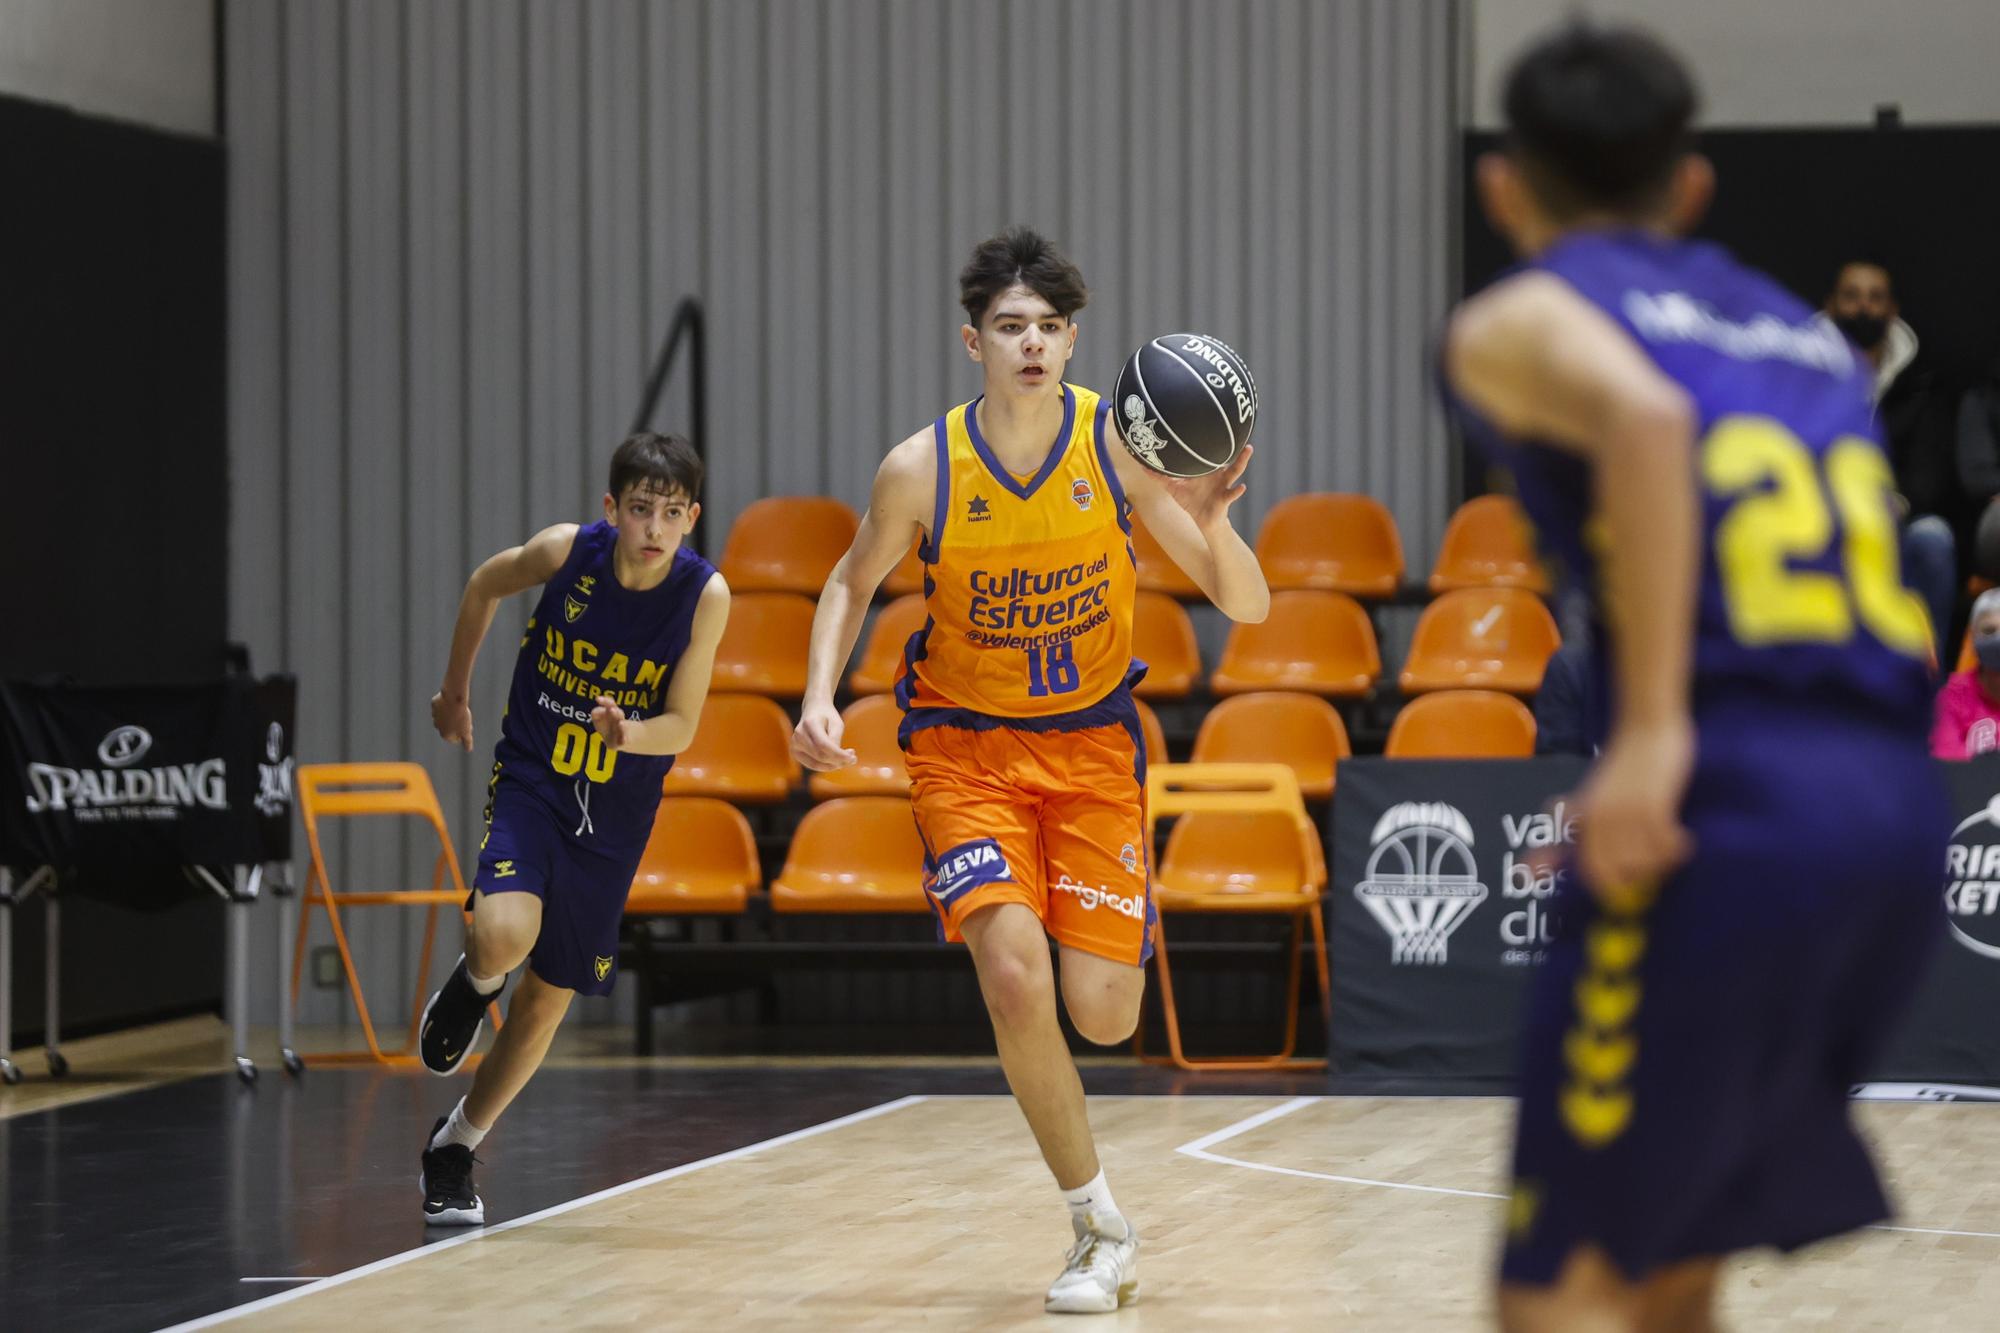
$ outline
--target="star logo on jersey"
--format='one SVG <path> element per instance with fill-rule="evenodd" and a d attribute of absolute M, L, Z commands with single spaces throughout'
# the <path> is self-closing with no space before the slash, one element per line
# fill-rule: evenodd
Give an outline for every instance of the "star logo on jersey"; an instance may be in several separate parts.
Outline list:
<path fill-rule="evenodd" d="M 1092 489 L 1087 479 L 1078 477 L 1073 484 L 1071 493 L 1072 498 L 1079 508 L 1085 510 L 1089 509 L 1094 498 Z"/>
<path fill-rule="evenodd" d="M 968 500 L 967 522 L 980 522 L 990 520 L 992 515 L 988 501 L 982 496 L 975 495 Z"/>

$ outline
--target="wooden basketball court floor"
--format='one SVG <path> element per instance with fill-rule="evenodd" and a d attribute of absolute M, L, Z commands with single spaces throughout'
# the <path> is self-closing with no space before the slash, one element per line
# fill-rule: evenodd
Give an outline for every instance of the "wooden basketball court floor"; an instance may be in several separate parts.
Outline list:
<path fill-rule="evenodd" d="M 390 1326 L 785 1327 L 1010 1329 L 1042 1324 L 1038 1295 L 1059 1266 L 1065 1223 L 1015 1108 L 1006 1096 L 908 1096 L 749 1146 L 286 1293 L 241 1314 L 245 1326 L 327 1330 Z M 1112 1321 L 1123 1327 L 1164 1329 L 1471 1328 L 1482 1326 L 1509 1108 L 1504 1100 L 1139 1095 L 1099 1097 L 1092 1106 L 1106 1164 L 1126 1209 L 1143 1226 L 1142 1302 Z M 2000 1319 L 2000 1202 L 1992 1159 L 1980 1151 L 1994 1107 L 1905 1104 L 1864 1110 L 1894 1169 L 1907 1228 L 1836 1241 L 1794 1264 L 1748 1259 L 1731 1275 L 1729 1313 L 1740 1327 L 1969 1328 Z"/>
<path fill-rule="evenodd" d="M 494 1226 L 427 1238 L 417 1218 L 414 1147 L 460 1083 L 376 1072 L 310 1071 L 303 1085 L 243 1091 L 221 1075 L 0 1120 L 7 1225 L 0 1233 L 0 1327 L 328 1329 L 441 1327 L 1009 1329 L 1076 1325 L 1040 1312 L 1040 1294 L 1060 1265 L 1067 1223 L 1023 1123 L 989 1062 L 577 1061 L 549 1071 L 490 1142 L 479 1177 Z M 1083 1326 L 1155 1329 L 1474 1329 L 1490 1325 L 1489 1277 L 1512 1105 L 1504 1098 L 1349 1096 L 1319 1077 L 1194 1079 L 1108 1061 L 1085 1070 L 1108 1177 L 1142 1233 L 1140 1303 Z M 1733 1266 L 1725 1309 L 1732 1328 L 1967 1329 L 2000 1323 L 2000 1163 L 1985 1147 L 2000 1104 L 1862 1103 L 1903 1208 L 1896 1226 L 1830 1242 L 1790 1262 L 1757 1255 Z"/>

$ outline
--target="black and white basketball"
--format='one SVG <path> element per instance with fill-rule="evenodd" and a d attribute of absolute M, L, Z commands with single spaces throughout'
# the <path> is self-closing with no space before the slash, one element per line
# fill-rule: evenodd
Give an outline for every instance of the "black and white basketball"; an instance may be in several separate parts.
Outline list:
<path fill-rule="evenodd" d="M 1227 467 L 1250 439 L 1258 405 L 1257 387 L 1247 365 L 1231 347 L 1212 336 L 1190 333 L 1177 333 L 1150 339 L 1128 358 L 1116 381 L 1112 412 L 1127 448 L 1147 467 L 1173 477 L 1196 477 Z"/>

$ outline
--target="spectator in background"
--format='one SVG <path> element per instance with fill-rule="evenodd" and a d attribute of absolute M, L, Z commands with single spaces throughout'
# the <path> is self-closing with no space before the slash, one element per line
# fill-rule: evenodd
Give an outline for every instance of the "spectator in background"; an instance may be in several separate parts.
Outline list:
<path fill-rule="evenodd" d="M 1993 503 L 2000 494 L 2000 358 L 1995 359 L 1975 384 L 1970 387 L 1958 403 L 1956 440 L 1960 486 L 1978 516 L 1973 542 L 1971 572 L 1989 584 L 2000 585 L 2000 506 Z"/>
<path fill-rule="evenodd" d="M 1903 502 L 1901 551 L 1905 577 L 1927 604 L 1943 657 L 1955 610 L 1958 572 L 1953 520 L 1962 508 L 1953 438 L 1952 403 L 1935 389 L 1935 372 L 1919 359 L 1919 341 L 1912 327 L 1902 319 L 1888 268 L 1877 260 L 1856 258 L 1840 266 L 1820 318 L 1839 330 L 1861 353 L 1873 371 L 1872 392 L 1878 421 Z"/>
<path fill-rule="evenodd" d="M 1580 635 L 1565 635 L 1564 642 L 1550 658 L 1532 706 L 1536 725 L 1535 751 L 1537 755 L 1559 754 L 1592 755 L 1597 751 L 1591 737 L 1600 734 L 1603 719 L 1598 697 L 1597 677 L 1587 641 Z"/>
<path fill-rule="evenodd" d="M 1959 760 L 2000 749 L 2000 589 L 1990 589 L 1980 595 L 1972 607 L 1970 632 L 1977 665 L 1972 669 L 1953 673 L 1936 699 L 1930 751 L 1937 758 Z"/>

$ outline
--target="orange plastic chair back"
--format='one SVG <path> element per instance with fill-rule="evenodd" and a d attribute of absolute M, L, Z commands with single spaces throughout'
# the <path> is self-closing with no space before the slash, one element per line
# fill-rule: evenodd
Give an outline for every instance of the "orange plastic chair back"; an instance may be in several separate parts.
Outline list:
<path fill-rule="evenodd" d="M 1192 622 L 1185 608 L 1166 593 L 1142 590 L 1136 594 L 1132 655 L 1148 664 L 1148 673 L 1133 693 L 1142 698 L 1183 698 L 1194 689 L 1201 675 L 1199 651 Z"/>
<path fill-rule="evenodd" d="M 1309 799 L 1322 799 L 1333 795 L 1337 760 L 1351 755 L 1349 736 L 1339 713 L 1325 700 L 1309 694 L 1277 691 L 1238 695 L 1222 700 L 1205 715 L 1196 738 L 1191 759 L 1196 763 L 1284 763 L 1295 772 L 1301 793 Z"/>
<path fill-rule="evenodd" d="M 1167 762 L 1168 754 L 1163 728 L 1154 710 L 1142 699 L 1134 699 L 1139 718 L 1144 745 L 1144 757 L 1149 767 L 1155 764 Z"/>
<path fill-rule="evenodd" d="M 1381 674 L 1381 662 L 1374 630 L 1366 612 L 1352 597 L 1334 592 L 1296 590 L 1273 592 L 1269 615 L 1261 624 L 1233 624 L 1210 685 L 1217 696 L 1265 690 L 1292 690 L 1334 697 L 1354 697 L 1366 694 Z"/>
<path fill-rule="evenodd" d="M 783 870 L 770 887 L 771 905 L 775 911 L 806 913 L 886 913 L 930 911 L 922 884 L 924 851 L 907 798 L 861 796 L 833 799 L 810 809 L 795 831 Z"/>
<path fill-rule="evenodd" d="M 742 912 L 762 879 L 753 833 L 741 810 L 725 801 L 701 797 L 670 797 L 661 802 L 626 904 L 626 915 L 685 914 L 728 914 Z"/>
<path fill-rule="evenodd" d="M 1483 688 L 1526 694 L 1538 689 L 1549 657 L 1561 643 L 1554 617 L 1538 597 L 1522 589 L 1486 588 L 1449 591 L 1430 604 L 1419 619 L 1399 683 L 1404 693 L 1412 694 L 1445 689 Z"/>
<path fill-rule="evenodd" d="M 1291 496 L 1274 505 L 1262 522 L 1256 540 L 1256 554 L 1272 589 L 1313 589 L 1344 593 L 1364 599 L 1393 596 L 1402 580 L 1405 564 L 1399 533 L 1389 510 L 1371 496 L 1347 493 L 1316 493 Z"/>
<path fill-rule="evenodd" d="M 835 498 L 816 496 L 789 496 L 758 499 L 740 513 L 730 531 L 718 566 L 733 592 L 790 592 L 815 597 L 855 536 L 859 520 L 853 509 Z"/>
<path fill-rule="evenodd" d="M 857 753 L 857 763 L 842 769 L 812 774 L 808 788 L 815 801 L 857 795 L 907 796 L 910 785 L 902 749 L 897 741 L 902 712 L 893 695 L 877 694 L 858 698 L 843 711 L 843 744 Z"/>
<path fill-rule="evenodd" d="M 814 602 L 797 593 L 746 593 L 733 596 L 727 623 L 716 654 L 711 686 L 714 691 L 754 693 L 778 697 L 797 697 L 804 692 Z"/>
<path fill-rule="evenodd" d="M 1433 594 L 1459 588 L 1501 586 L 1521 588 L 1544 594 L 1550 588 L 1547 574 L 1536 552 L 1532 525 L 1517 502 L 1503 495 L 1484 495 L 1469 500 L 1453 514 L 1441 541 L 1437 562 L 1428 582 Z"/>
<path fill-rule="evenodd" d="M 910 637 L 924 627 L 928 613 L 921 595 L 912 593 L 902 596 L 884 606 L 876 615 L 864 644 L 861 659 L 850 675 L 848 683 L 850 692 L 857 695 L 887 693 L 893 690 L 903 674 L 905 654 Z"/>
<path fill-rule="evenodd" d="M 1292 908 L 1301 899 L 1314 900 L 1325 881 L 1323 853 L 1292 768 L 1280 763 L 1193 763 L 1160 765 L 1148 771 L 1147 817 L 1149 828 L 1164 816 L 1179 815 L 1154 879 L 1163 891 L 1162 905 L 1184 910 L 1271 910 Z"/>
<path fill-rule="evenodd" d="M 1421 695 L 1407 702 L 1395 716 L 1385 747 L 1385 756 L 1408 758 L 1499 758 L 1532 756 L 1537 732 L 1533 714 L 1521 701 L 1508 694 L 1482 690 L 1449 690 Z"/>
<path fill-rule="evenodd" d="M 1194 600 L 1203 596 L 1199 587 L 1166 553 L 1157 540 L 1135 515 L 1131 522 L 1131 543 L 1135 559 L 1138 587 L 1143 591 L 1152 591 L 1180 600 Z"/>
<path fill-rule="evenodd" d="M 669 797 L 711 796 L 744 803 L 765 804 L 783 802 L 801 779 L 801 770 L 790 749 L 792 722 L 783 708 L 771 699 L 757 695 L 713 694 L 706 700 L 693 742 L 677 756 L 663 783 L 663 793 Z"/>
<path fill-rule="evenodd" d="M 919 543 L 913 545 L 903 558 L 884 580 L 880 590 L 889 597 L 894 598 L 921 593 L 923 588 L 923 566 L 918 554 L 920 547 Z"/>

